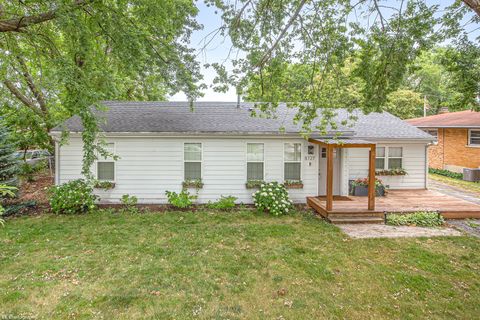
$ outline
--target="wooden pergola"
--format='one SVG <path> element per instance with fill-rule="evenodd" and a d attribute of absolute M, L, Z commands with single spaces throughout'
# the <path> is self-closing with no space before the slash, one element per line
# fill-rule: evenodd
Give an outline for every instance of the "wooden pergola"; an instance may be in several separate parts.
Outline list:
<path fill-rule="evenodd" d="M 369 183 L 368 188 L 368 210 L 375 210 L 375 168 L 376 148 L 376 144 L 364 140 L 344 139 L 318 139 L 310 138 L 308 142 L 319 145 L 326 148 L 327 154 L 327 167 L 326 190 L 326 210 L 330 212 L 333 208 L 333 163 L 334 165 L 333 156 L 334 148 L 369 148 L 369 162 L 368 179 Z"/>

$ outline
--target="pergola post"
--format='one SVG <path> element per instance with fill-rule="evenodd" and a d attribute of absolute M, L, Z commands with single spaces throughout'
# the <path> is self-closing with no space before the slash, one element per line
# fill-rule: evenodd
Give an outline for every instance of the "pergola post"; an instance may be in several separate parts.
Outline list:
<path fill-rule="evenodd" d="M 326 209 L 329 211 L 333 209 L 333 146 L 328 144 L 327 149 L 327 168 L 326 189 Z"/>
<path fill-rule="evenodd" d="M 374 145 L 370 147 L 369 156 L 369 174 L 368 181 L 369 179 L 368 190 L 368 210 L 375 210 L 375 188 L 375 168 L 376 150 L 376 146 Z"/>

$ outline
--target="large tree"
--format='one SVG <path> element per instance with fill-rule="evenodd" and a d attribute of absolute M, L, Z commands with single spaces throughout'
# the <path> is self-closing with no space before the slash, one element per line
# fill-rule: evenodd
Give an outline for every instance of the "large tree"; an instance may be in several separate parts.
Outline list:
<path fill-rule="evenodd" d="M 235 86 L 240 93 L 253 82 L 259 82 L 257 101 L 264 102 L 267 109 L 274 109 L 282 96 L 292 97 L 291 104 L 299 107 L 298 119 L 304 122 L 306 130 L 320 109 L 326 119 L 332 119 L 335 109 L 342 104 L 345 76 L 342 70 L 353 57 L 354 64 L 350 74 L 358 80 L 358 92 L 361 96 L 347 107 L 355 107 L 367 112 L 384 110 L 392 93 L 401 88 L 413 61 L 424 51 L 445 40 L 458 39 L 465 31 L 464 20 L 473 23 L 479 23 L 479 16 L 471 12 L 477 8 L 474 1 L 467 1 L 471 7 L 456 1 L 449 8 L 421 0 L 390 1 L 384 0 L 363 1 L 335 0 L 250 0 L 230 1 L 210 0 L 220 8 L 225 25 L 220 31 L 229 34 L 235 47 L 246 54 L 233 60 L 234 70 L 229 75 L 222 65 L 213 65 L 219 72 L 218 89 L 225 89 L 225 83 Z M 305 85 L 299 86 L 294 85 L 286 87 L 282 75 L 285 66 L 294 64 L 311 66 L 310 76 Z M 330 121 L 323 121 L 321 130 L 326 128 Z"/>
<path fill-rule="evenodd" d="M 192 101 L 199 95 L 199 81 L 201 77 L 192 50 L 187 47 L 188 38 L 193 30 L 199 27 L 193 18 L 198 10 L 190 0 L 164 0 L 160 1 L 138 0 L 57 0 L 52 1 L 10 1 L 0 6 L 0 68 L 2 113 L 10 118 L 10 122 L 26 131 L 31 128 L 38 130 L 35 141 L 41 141 L 48 146 L 48 131 L 61 120 L 72 115 L 79 115 L 82 119 L 85 130 L 82 137 L 84 142 L 84 174 L 89 175 L 89 168 L 97 151 L 103 152 L 95 142 L 97 137 L 97 123 L 90 107 L 104 99 L 161 99 L 168 93 L 185 92 Z"/>

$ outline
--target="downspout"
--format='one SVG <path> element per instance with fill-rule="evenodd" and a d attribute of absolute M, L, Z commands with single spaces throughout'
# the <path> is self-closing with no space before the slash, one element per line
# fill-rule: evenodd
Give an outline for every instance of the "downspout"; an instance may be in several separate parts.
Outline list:
<path fill-rule="evenodd" d="M 56 138 L 55 141 L 55 181 L 55 185 L 59 185 L 60 183 L 60 145 Z"/>

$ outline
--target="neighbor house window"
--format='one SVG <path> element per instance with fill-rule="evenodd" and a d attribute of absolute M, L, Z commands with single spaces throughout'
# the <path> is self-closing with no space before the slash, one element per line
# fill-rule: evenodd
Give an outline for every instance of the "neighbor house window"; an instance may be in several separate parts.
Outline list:
<path fill-rule="evenodd" d="M 202 152 L 202 143 L 184 143 L 184 180 L 196 180 L 201 179 L 201 174 Z"/>
<path fill-rule="evenodd" d="M 112 157 L 104 157 L 99 154 L 97 162 L 97 179 L 101 181 L 115 181 L 115 162 Z M 110 154 L 115 154 L 115 147 L 114 143 L 107 143 L 105 147 L 104 147 L 106 151 Z"/>
<path fill-rule="evenodd" d="M 247 180 L 264 180 L 264 143 L 247 143 Z"/>
<path fill-rule="evenodd" d="M 476 145 L 480 146 L 480 130 L 469 130 L 469 145 Z"/>
<path fill-rule="evenodd" d="M 376 159 L 375 166 L 376 170 L 382 170 L 402 168 L 403 164 L 403 147 L 376 147 Z"/>
<path fill-rule="evenodd" d="M 438 129 L 423 129 L 423 131 L 431 135 L 435 138 L 435 141 L 439 140 L 438 139 Z"/>
<path fill-rule="evenodd" d="M 301 180 L 301 143 L 284 143 L 284 180 Z"/>

